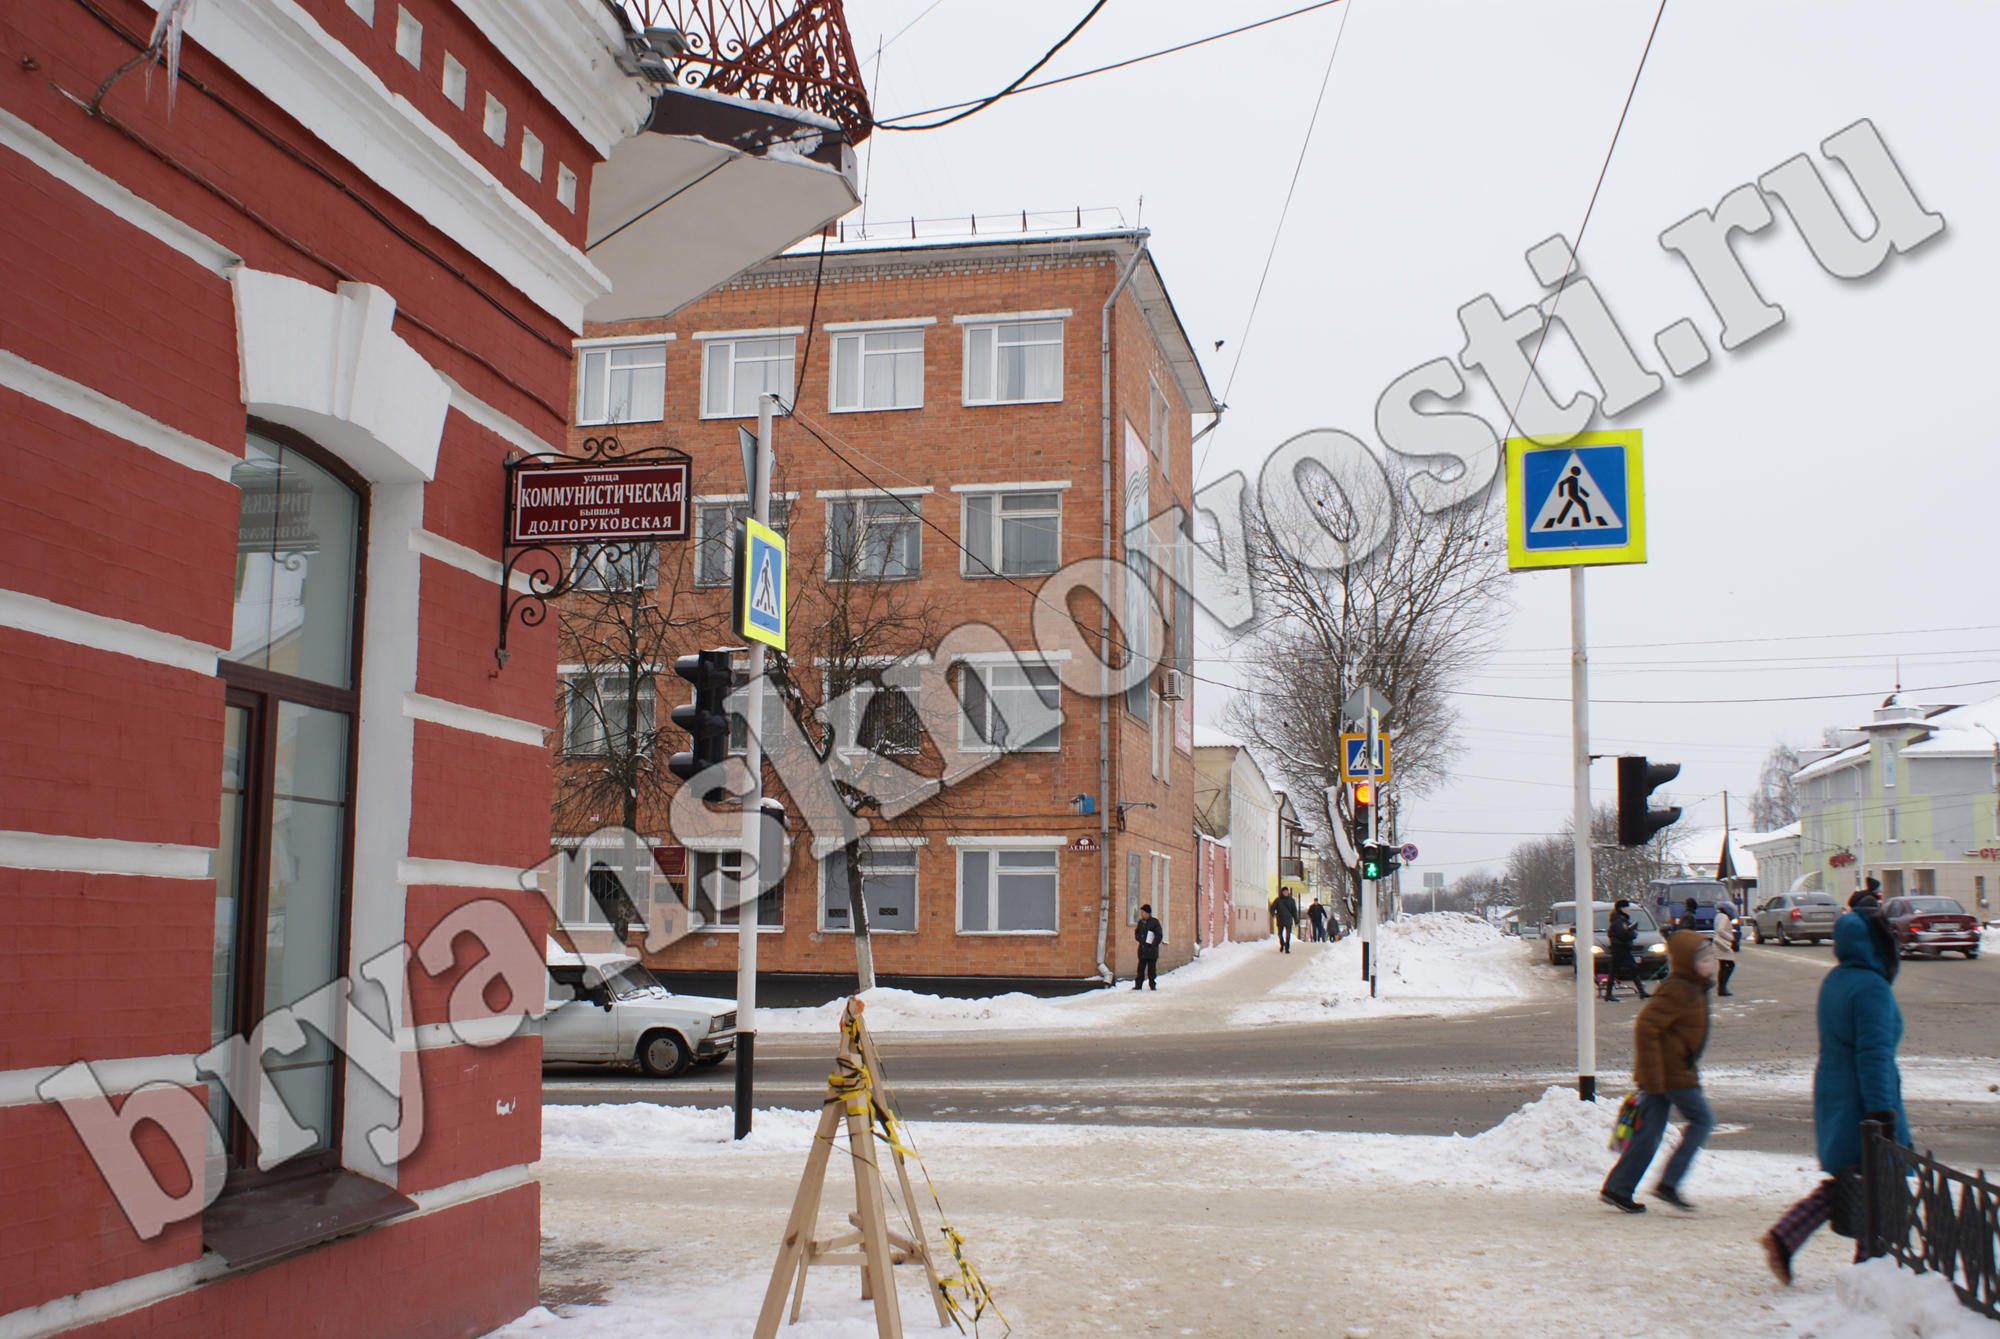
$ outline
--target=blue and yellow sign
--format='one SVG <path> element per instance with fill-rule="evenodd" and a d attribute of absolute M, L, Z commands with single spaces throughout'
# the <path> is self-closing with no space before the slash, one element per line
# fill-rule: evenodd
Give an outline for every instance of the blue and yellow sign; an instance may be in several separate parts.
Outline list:
<path fill-rule="evenodd" d="M 1506 442 L 1508 563 L 1510 570 L 1641 563 L 1646 562 L 1641 432 L 1630 430 L 1581 434 L 1558 445 L 1544 445 L 1531 438 L 1511 438 Z"/>
<path fill-rule="evenodd" d="M 737 535 L 733 612 L 733 627 L 738 637 L 762 643 L 780 651 L 786 648 L 786 541 L 779 533 L 746 516 Z"/>

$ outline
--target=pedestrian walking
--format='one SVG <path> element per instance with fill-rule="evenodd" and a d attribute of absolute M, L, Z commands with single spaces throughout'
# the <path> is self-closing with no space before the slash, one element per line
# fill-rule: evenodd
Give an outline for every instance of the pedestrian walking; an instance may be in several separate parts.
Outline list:
<path fill-rule="evenodd" d="M 1682 913 L 1676 920 L 1671 928 L 1675 930 L 1697 930 L 1698 903 L 1694 897 L 1690 896 L 1685 901 Z"/>
<path fill-rule="evenodd" d="M 1639 974 L 1634 948 L 1637 936 L 1636 926 L 1629 914 L 1630 900 L 1620 899 L 1615 902 L 1607 924 L 1607 936 L 1610 946 L 1610 960 L 1604 995 L 1606 1002 L 1617 1002 L 1617 982 L 1621 976 L 1629 976 L 1636 992 L 1642 1000 L 1648 998 Z"/>
<path fill-rule="evenodd" d="M 1679 1185 L 1715 1124 L 1700 1085 L 1697 1063 L 1708 1038 L 1710 1020 L 1708 995 L 1715 971 L 1715 958 L 1711 943 L 1695 931 L 1677 930 L 1667 940 L 1671 973 L 1636 1017 L 1634 1032 L 1634 1080 L 1640 1096 L 1635 1132 L 1600 1190 L 1600 1198 L 1627 1213 L 1646 1212 L 1632 1196 L 1663 1139 L 1671 1110 L 1678 1110 L 1686 1123 L 1676 1147 L 1651 1194 L 1682 1211 L 1693 1209 L 1679 1194 Z"/>
<path fill-rule="evenodd" d="M 1326 935 L 1327 908 L 1315 898 L 1307 908 L 1307 917 L 1310 923 L 1313 942 L 1324 942 Z"/>
<path fill-rule="evenodd" d="M 1880 891 L 1881 885 L 1879 880 L 1871 876 L 1866 879 L 1864 888 L 1851 895 L 1848 906 L 1854 910 L 1866 910 L 1879 907 L 1881 903 Z"/>
<path fill-rule="evenodd" d="M 1791 1261 L 1810 1235 L 1842 1208 L 1844 1218 L 1859 1215 L 1859 1166 L 1863 1154 L 1862 1120 L 1877 1121 L 1902 1145 L 1910 1140 L 1902 1099 L 1896 1053 L 1903 1031 L 1903 1019 L 1892 989 L 1899 965 L 1899 953 L 1887 921 L 1876 911 L 1844 913 L 1835 924 L 1833 936 L 1837 965 L 1823 977 L 1817 1004 L 1819 1051 L 1814 1080 L 1814 1122 L 1819 1162 L 1827 1177 L 1761 1238 L 1768 1266 L 1784 1285 L 1792 1282 Z M 1835 1229 L 1861 1227 L 1850 1219 Z"/>
<path fill-rule="evenodd" d="M 1277 929 L 1281 953 L 1289 953 L 1293 934 L 1299 918 L 1299 909 L 1289 890 L 1281 889 L 1280 894 L 1270 903 L 1270 911 Z"/>
<path fill-rule="evenodd" d="M 1144 984 L 1157 991 L 1157 963 L 1164 934 L 1162 923 L 1154 916 L 1151 904 L 1142 904 L 1140 910 L 1142 914 L 1133 931 L 1138 947 L 1138 959 L 1133 990 L 1140 990 Z"/>
<path fill-rule="evenodd" d="M 1733 917 L 1728 907 L 1718 902 L 1715 910 L 1712 941 L 1717 963 L 1716 994 L 1717 998 L 1730 996 L 1729 982 L 1737 963 L 1737 951 L 1740 947 L 1741 923 Z"/>

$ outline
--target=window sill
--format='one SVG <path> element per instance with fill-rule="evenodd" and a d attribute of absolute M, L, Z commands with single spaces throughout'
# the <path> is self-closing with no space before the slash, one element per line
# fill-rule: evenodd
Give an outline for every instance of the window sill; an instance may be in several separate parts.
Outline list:
<path fill-rule="evenodd" d="M 740 927 L 736 925 L 692 925 L 688 931 L 689 936 L 723 934 L 734 935 L 740 932 Z M 784 932 L 785 926 L 762 926 L 757 928 L 760 934 L 780 934 Z"/>
<path fill-rule="evenodd" d="M 1056 404 L 1064 402 L 1061 395 L 1055 397 L 1022 399 L 1009 401 L 1005 400 L 972 401 L 963 398 L 960 406 L 969 408 L 988 407 L 1003 407 L 1030 404 Z"/>
<path fill-rule="evenodd" d="M 342 1169 L 269 1182 L 223 1194 L 202 1213 L 203 1243 L 233 1269 L 248 1268 L 418 1210 L 417 1203 L 381 1183 Z"/>
<path fill-rule="evenodd" d="M 903 935 L 914 936 L 920 932 L 914 929 L 901 929 L 880 927 L 871 925 L 868 931 L 871 937 L 878 935 Z M 821 934 L 853 934 L 852 928 L 847 926 L 829 926 L 821 926 Z"/>
<path fill-rule="evenodd" d="M 1046 569 L 1011 571 L 979 571 L 961 570 L 961 576 L 966 579 L 982 580 L 991 579 L 1030 578 L 1050 576 L 1061 569 L 1059 565 Z"/>
<path fill-rule="evenodd" d="M 911 405 L 875 406 L 859 406 L 843 408 L 830 406 L 829 412 L 835 414 L 847 414 L 920 410 L 924 407 L 921 403 Z"/>
<path fill-rule="evenodd" d="M 1017 930 L 1013 931 L 997 930 L 971 930 L 959 929 L 955 932 L 958 937 L 1001 937 L 1008 938 L 1025 937 L 1056 938 L 1060 932 L 1056 930 Z"/>

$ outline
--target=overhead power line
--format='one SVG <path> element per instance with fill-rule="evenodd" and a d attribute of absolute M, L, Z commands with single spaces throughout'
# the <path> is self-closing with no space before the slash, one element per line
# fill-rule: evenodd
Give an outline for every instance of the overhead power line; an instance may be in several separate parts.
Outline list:
<path fill-rule="evenodd" d="M 1098 0 L 1077 24 L 1026 71 L 998 93 L 977 101 L 955 115 L 936 121 L 920 124 L 897 124 L 886 122 L 876 122 L 874 128 L 884 130 L 916 131 L 940 128 L 964 119 L 1018 90 L 1025 81 L 1050 60 L 1094 18 L 1109 0 Z"/>

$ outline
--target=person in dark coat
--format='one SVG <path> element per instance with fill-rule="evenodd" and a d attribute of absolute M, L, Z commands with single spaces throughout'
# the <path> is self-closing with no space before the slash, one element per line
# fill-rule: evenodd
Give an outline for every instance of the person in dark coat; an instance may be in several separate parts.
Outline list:
<path fill-rule="evenodd" d="M 1270 911 L 1277 929 L 1281 953 L 1289 953 L 1293 933 L 1299 918 L 1299 908 L 1289 891 L 1281 888 L 1281 892 L 1270 905 Z"/>
<path fill-rule="evenodd" d="M 1615 903 L 1607 924 L 1607 935 L 1610 945 L 1610 968 L 1606 979 L 1604 999 L 1615 1003 L 1617 983 L 1622 976 L 1631 978 L 1635 990 L 1642 1000 L 1648 998 L 1639 974 L 1634 949 L 1638 931 L 1628 912 L 1630 900 L 1620 899 Z"/>
<path fill-rule="evenodd" d="M 1133 990 L 1138 990 L 1148 984 L 1157 991 L 1157 963 L 1164 934 L 1162 923 L 1154 916 L 1151 904 L 1141 904 L 1141 919 L 1135 924 L 1134 933 L 1138 948 L 1138 962 Z"/>
<path fill-rule="evenodd" d="M 1910 1140 L 1895 1054 L 1903 1032 L 1903 1019 L 1891 987 L 1901 960 L 1890 928 L 1878 912 L 1846 912 L 1835 924 L 1833 938 L 1838 965 L 1826 973 L 1818 997 L 1819 1054 L 1814 1077 L 1814 1123 L 1820 1166 L 1830 1176 L 1781 1218 L 1761 1239 L 1768 1265 L 1782 1283 L 1791 1284 L 1791 1260 L 1813 1232 L 1832 1217 L 1836 1178 L 1842 1170 L 1857 1167 L 1862 1157 L 1862 1120 L 1878 1121 L 1900 1145 Z"/>
<path fill-rule="evenodd" d="M 1880 891 L 1881 885 L 1879 880 L 1871 876 L 1866 879 L 1864 888 L 1856 892 L 1849 900 L 1849 908 L 1855 910 L 1866 910 L 1879 907 L 1881 902 Z"/>
<path fill-rule="evenodd" d="M 1307 908 L 1307 916 L 1311 926 L 1311 937 L 1313 942 L 1323 942 L 1326 936 L 1325 929 L 1328 909 L 1315 899 Z"/>
<path fill-rule="evenodd" d="M 1685 899 L 1683 912 L 1676 920 L 1672 928 L 1676 930 L 1698 930 L 1698 904 L 1696 899 L 1691 896 Z"/>
<path fill-rule="evenodd" d="M 1636 1017 L 1634 1032 L 1634 1082 L 1641 1095 L 1637 1130 L 1600 1189 L 1600 1198 L 1627 1213 L 1646 1212 L 1632 1196 L 1663 1139 L 1671 1108 L 1679 1110 L 1686 1122 L 1676 1148 L 1651 1194 L 1683 1211 L 1692 1208 L 1678 1193 L 1678 1186 L 1715 1123 L 1700 1086 L 1697 1063 L 1708 1037 L 1710 1021 L 1708 994 L 1715 974 L 1714 950 L 1706 938 L 1695 931 L 1677 930 L 1668 940 L 1671 974 Z"/>

